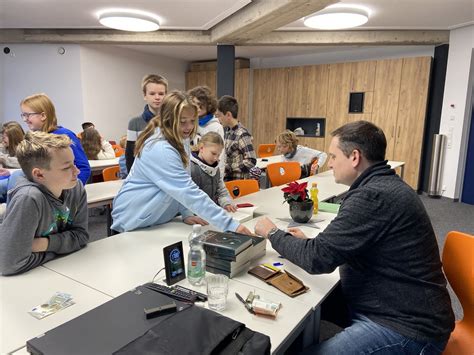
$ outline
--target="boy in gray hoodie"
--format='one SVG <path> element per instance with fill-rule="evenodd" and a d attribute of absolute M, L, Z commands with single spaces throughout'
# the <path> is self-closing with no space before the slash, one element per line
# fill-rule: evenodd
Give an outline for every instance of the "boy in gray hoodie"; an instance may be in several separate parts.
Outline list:
<path fill-rule="evenodd" d="M 74 156 L 70 147 L 71 141 L 67 136 L 50 134 L 42 132 L 29 132 L 17 148 L 17 158 L 26 177 L 20 177 L 16 185 L 9 193 L 9 203 L 3 222 L 0 226 L 0 273 L 4 275 L 11 275 L 25 272 L 54 258 L 59 254 L 67 254 L 80 249 L 86 245 L 89 240 L 89 235 L 87 230 L 88 220 L 86 193 L 82 184 L 77 178 L 79 171 L 74 164 Z"/>

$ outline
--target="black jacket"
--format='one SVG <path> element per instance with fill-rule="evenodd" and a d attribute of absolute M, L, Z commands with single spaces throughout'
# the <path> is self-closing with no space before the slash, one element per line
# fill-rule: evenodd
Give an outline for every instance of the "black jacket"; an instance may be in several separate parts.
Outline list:
<path fill-rule="evenodd" d="M 412 188 L 405 184 L 384 161 L 370 167 L 354 182 L 343 201 L 337 216 L 324 231 L 315 238 L 306 240 L 291 238 L 282 231 L 277 232 L 270 238 L 273 248 L 290 260 L 312 274 L 330 273 L 339 265 L 342 289 L 352 311 L 363 314 L 372 320 L 415 340 L 447 340 L 454 326 L 454 317 L 444 275 L 442 271 L 439 252 L 434 232 L 424 206 Z"/>

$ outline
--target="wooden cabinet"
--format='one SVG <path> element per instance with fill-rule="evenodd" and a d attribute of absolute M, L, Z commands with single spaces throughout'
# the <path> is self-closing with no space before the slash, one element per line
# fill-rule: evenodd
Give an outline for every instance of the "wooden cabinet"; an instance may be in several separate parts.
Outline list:
<path fill-rule="evenodd" d="M 255 147 L 264 143 L 273 143 L 277 135 L 285 129 L 287 113 L 288 77 L 288 72 L 287 68 L 278 68 L 274 69 L 255 69 L 253 72 L 253 117 L 252 132 Z"/>
<path fill-rule="evenodd" d="M 325 137 L 299 137 L 300 144 L 323 151 L 328 152 L 332 131 L 346 123 L 359 120 L 367 120 L 382 128 L 387 138 L 386 159 L 405 162 L 405 181 L 415 189 L 417 189 L 431 67 L 431 57 L 393 59 L 303 66 L 287 68 L 254 69 L 252 84 L 250 84 L 250 69 L 236 69 L 235 95 L 239 101 L 241 113 L 239 117 L 244 125 L 251 129 L 255 145 L 274 142 L 276 135 L 285 129 L 287 117 L 314 118 L 326 118 Z M 199 85 L 208 85 L 215 91 L 215 72 L 188 72 L 186 78 L 187 88 Z M 351 92 L 364 92 L 364 108 L 362 113 L 349 113 L 349 96 Z M 252 121 L 247 120 L 249 107 L 249 95 L 252 102 Z"/>

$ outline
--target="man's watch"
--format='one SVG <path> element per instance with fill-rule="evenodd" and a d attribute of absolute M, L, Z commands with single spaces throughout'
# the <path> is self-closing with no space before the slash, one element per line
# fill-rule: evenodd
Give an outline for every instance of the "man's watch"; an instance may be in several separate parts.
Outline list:
<path fill-rule="evenodd" d="M 279 228 L 277 227 L 273 227 L 267 234 L 267 238 L 269 238 L 273 236 L 278 230 L 279 232 Z"/>

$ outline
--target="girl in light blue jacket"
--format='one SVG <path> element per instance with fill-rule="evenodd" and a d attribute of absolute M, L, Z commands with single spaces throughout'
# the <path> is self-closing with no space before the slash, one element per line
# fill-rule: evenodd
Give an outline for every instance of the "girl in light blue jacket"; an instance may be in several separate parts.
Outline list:
<path fill-rule="evenodd" d="M 117 232 L 123 232 L 165 223 L 174 218 L 177 214 L 181 214 L 184 222 L 188 224 L 199 224 L 204 225 L 208 222 L 224 231 L 228 230 L 248 234 L 252 234 L 248 229 L 231 218 L 226 211 L 214 203 L 192 180 L 190 174 L 190 149 L 189 142 L 197 130 L 197 108 L 186 94 L 175 90 L 164 98 L 160 111 L 160 116 L 152 119 L 137 141 L 135 149 L 136 158 L 129 174 L 118 194 L 114 200 L 112 214 L 113 220 L 112 229 Z"/>

